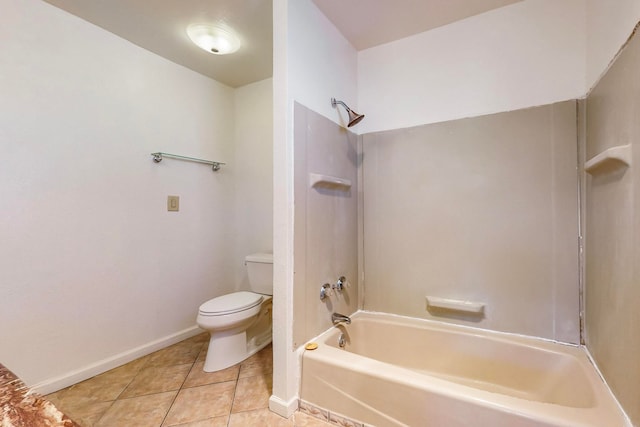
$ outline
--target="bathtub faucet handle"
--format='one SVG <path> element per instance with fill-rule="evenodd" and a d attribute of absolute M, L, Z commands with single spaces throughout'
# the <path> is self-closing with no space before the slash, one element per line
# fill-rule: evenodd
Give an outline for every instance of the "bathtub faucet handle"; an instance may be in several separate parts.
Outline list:
<path fill-rule="evenodd" d="M 328 283 L 323 284 L 320 291 L 320 300 L 323 300 L 328 296 L 328 292 L 331 287 L 332 286 Z"/>
<path fill-rule="evenodd" d="M 334 325 L 337 325 L 343 323 L 350 324 L 352 320 L 348 316 L 338 313 L 333 312 L 332 317 L 332 321 Z"/>
<path fill-rule="evenodd" d="M 341 291 L 343 290 L 346 283 L 346 279 L 345 276 L 340 276 L 337 282 L 331 287 L 334 289 Z"/>

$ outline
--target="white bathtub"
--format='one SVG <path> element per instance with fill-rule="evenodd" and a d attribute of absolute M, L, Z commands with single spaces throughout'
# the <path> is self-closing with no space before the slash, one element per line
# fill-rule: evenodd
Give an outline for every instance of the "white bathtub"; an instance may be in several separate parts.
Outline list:
<path fill-rule="evenodd" d="M 318 338 L 319 349 L 304 352 L 302 359 L 301 400 L 316 406 L 374 426 L 494 427 L 565 426 L 621 427 L 630 425 L 582 348 L 525 337 L 379 313 L 359 312 L 352 316 L 352 324 L 331 329 Z M 343 349 L 338 346 L 338 338 L 343 332 L 347 342 Z"/>

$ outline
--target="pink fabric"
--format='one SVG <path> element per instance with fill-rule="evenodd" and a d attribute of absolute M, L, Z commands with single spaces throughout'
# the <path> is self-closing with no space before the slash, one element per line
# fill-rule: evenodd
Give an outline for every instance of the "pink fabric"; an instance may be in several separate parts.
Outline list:
<path fill-rule="evenodd" d="M 29 394 L 26 385 L 14 374 L 8 369 L 4 365 L 0 364 L 0 427 L 80 427 L 60 411 L 50 402 L 45 399 L 34 394 Z"/>

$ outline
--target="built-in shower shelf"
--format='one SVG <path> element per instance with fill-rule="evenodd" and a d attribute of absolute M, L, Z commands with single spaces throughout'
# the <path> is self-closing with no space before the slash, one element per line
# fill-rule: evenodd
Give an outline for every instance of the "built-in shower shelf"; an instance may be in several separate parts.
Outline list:
<path fill-rule="evenodd" d="M 630 167 L 632 163 L 632 148 L 630 144 L 626 145 L 612 147 L 593 157 L 585 163 L 585 171 L 593 175 L 600 170 L 610 170 L 622 167 Z"/>
<path fill-rule="evenodd" d="M 309 183 L 310 187 L 321 187 L 336 188 L 345 190 L 349 190 L 352 185 L 351 180 L 327 175 L 313 173 L 309 173 Z"/>
<path fill-rule="evenodd" d="M 447 310 L 470 313 L 476 315 L 480 315 L 484 313 L 485 303 L 470 301 L 453 299 L 430 296 L 426 296 L 427 309 L 432 308 L 443 310 Z"/>

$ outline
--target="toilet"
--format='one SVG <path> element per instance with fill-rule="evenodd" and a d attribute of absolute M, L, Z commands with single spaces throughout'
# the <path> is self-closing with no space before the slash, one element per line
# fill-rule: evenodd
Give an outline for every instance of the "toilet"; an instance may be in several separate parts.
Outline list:
<path fill-rule="evenodd" d="M 245 264 L 247 268 L 250 291 L 241 291 L 228 294 L 208 300 L 200 306 L 197 321 L 199 327 L 206 330 L 210 333 L 210 341 L 203 371 L 210 372 L 221 370 L 239 363 L 260 350 L 270 343 L 272 338 L 272 315 L 273 269 L 273 255 L 266 253 L 251 254 L 245 258 Z"/>

